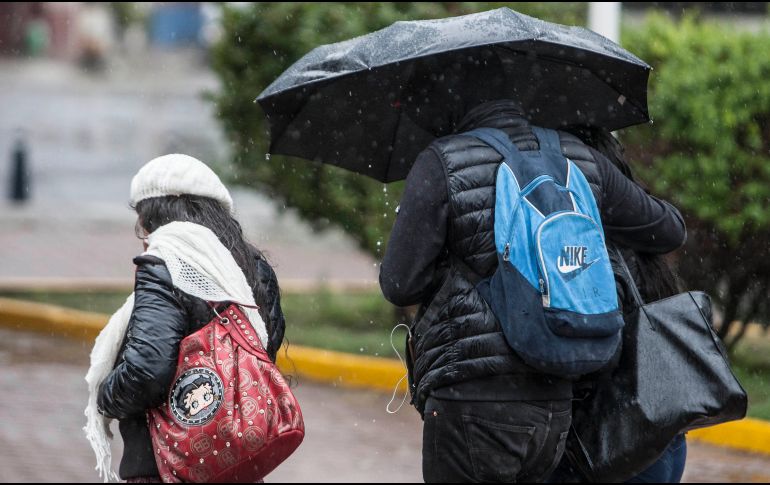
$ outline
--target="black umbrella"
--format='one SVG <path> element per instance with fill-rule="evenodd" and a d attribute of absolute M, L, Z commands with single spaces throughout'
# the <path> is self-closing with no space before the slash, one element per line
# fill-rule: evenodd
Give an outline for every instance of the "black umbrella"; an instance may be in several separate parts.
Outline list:
<path fill-rule="evenodd" d="M 503 8 L 449 19 L 397 22 L 386 28 L 354 39 L 318 47 L 293 64 L 257 98 L 269 120 L 272 153 L 291 155 L 332 164 L 387 182 L 405 178 L 417 154 L 435 138 L 452 133 L 459 119 L 473 103 L 504 98 L 518 101 L 533 124 L 553 128 L 575 125 L 601 126 L 613 130 L 648 121 L 647 95 L 648 65 L 613 42 L 589 30 L 546 22 Z"/>

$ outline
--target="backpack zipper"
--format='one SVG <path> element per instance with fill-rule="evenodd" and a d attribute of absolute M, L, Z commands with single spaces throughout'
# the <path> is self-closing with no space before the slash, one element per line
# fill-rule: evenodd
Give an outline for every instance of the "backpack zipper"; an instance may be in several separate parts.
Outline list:
<path fill-rule="evenodd" d="M 549 281 L 541 245 L 541 234 L 544 227 L 555 220 L 568 215 L 575 216 L 589 220 L 595 225 L 597 224 L 590 217 L 575 211 L 566 211 L 558 214 L 542 222 L 538 228 L 536 234 L 536 241 L 539 260 L 539 267 L 541 275 L 540 282 L 540 291 L 542 295 L 543 303 L 543 307 L 550 307 Z"/>

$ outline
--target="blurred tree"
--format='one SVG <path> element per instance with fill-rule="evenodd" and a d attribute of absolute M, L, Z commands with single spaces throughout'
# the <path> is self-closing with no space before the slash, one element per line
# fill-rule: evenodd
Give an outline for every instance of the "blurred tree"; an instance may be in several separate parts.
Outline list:
<path fill-rule="evenodd" d="M 702 289 L 710 293 L 722 309 L 722 321 L 718 332 L 730 349 L 743 335 L 749 322 L 759 321 L 767 325 L 770 315 L 770 85 L 770 34 L 738 31 L 730 26 L 698 22 L 689 16 L 676 23 L 659 15 L 650 17 L 643 27 L 625 31 L 623 44 L 654 67 L 649 95 L 655 124 L 630 130 L 622 137 L 641 176 L 655 192 L 672 201 L 683 211 L 688 223 L 688 243 L 680 254 L 679 270 L 688 287 Z"/>
<path fill-rule="evenodd" d="M 723 311 L 719 332 L 730 348 L 742 337 L 748 321 L 770 322 L 770 84 L 770 56 L 770 34 L 739 32 L 730 27 L 699 22 L 689 17 L 677 22 L 653 15 L 643 26 L 624 31 L 624 45 L 656 68 L 651 79 L 650 101 L 655 124 L 629 130 L 622 135 L 636 168 L 652 190 L 680 206 L 688 222 L 689 242 L 679 256 L 679 271 L 688 286 L 709 291 Z M 536 17 L 568 24 L 584 24 L 586 12 L 584 3 L 494 3 L 444 2 L 440 3 L 255 3 L 246 7 L 223 7 L 223 38 L 213 49 L 213 65 L 221 81 L 221 91 L 214 96 L 219 116 L 234 147 L 236 182 L 257 186 L 295 208 L 319 228 L 332 224 L 342 227 L 369 253 L 380 255 L 393 221 L 393 212 L 401 193 L 402 183 L 385 185 L 337 168 L 280 156 L 266 157 L 268 134 L 263 114 L 253 99 L 293 62 L 318 45 L 339 41 L 382 28 L 397 20 L 437 18 L 507 6 Z"/>
<path fill-rule="evenodd" d="M 132 24 L 146 21 L 146 12 L 135 2 L 110 2 L 109 5 L 111 13 L 118 37 L 122 40 L 128 27 Z"/>
<path fill-rule="evenodd" d="M 223 7 L 223 36 L 212 52 L 214 68 L 221 79 L 221 91 L 214 97 L 222 123 L 234 146 L 235 164 L 239 172 L 233 176 L 237 182 L 257 186 L 285 202 L 286 206 L 297 208 L 302 216 L 321 228 L 329 224 L 339 225 L 356 240 L 363 249 L 375 255 L 380 255 L 393 222 L 394 210 L 401 195 L 402 183 L 387 185 L 337 168 L 280 156 L 266 157 L 268 133 L 263 113 L 254 101 L 258 94 L 295 61 L 318 45 L 340 41 L 380 29 L 398 20 L 438 18 L 465 14 L 506 6 L 543 19 L 572 24 L 583 24 L 585 17 L 585 3 L 554 4 L 533 2 L 521 3 L 454 2 L 426 3 L 387 2 L 379 3 L 356 3 L 255 3 L 246 7 Z"/>

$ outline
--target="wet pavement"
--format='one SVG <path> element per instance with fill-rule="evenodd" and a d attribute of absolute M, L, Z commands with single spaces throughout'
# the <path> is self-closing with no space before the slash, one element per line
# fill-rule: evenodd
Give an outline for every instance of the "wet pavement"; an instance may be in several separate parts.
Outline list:
<path fill-rule="evenodd" d="M 93 468 L 94 459 L 81 430 L 84 418 L 82 413 L 86 397 L 85 375 L 89 345 L 52 336 L 0 329 L 0 445 L 0 482 L 98 482 Z M 267 482 L 410 482 L 421 481 L 420 453 L 421 443 L 421 424 L 417 414 L 408 407 L 393 417 L 384 411 L 390 397 L 380 393 L 336 388 L 302 380 L 296 392 L 306 418 L 307 436 L 299 451 L 267 478 Z M 751 454 L 690 442 L 685 482 L 770 482 L 770 456 Z M 114 447 L 114 456 L 120 456 L 119 437 Z"/>
<path fill-rule="evenodd" d="M 133 276 L 132 257 L 141 250 L 133 232 L 134 218 L 127 206 L 129 181 L 137 169 L 150 158 L 171 151 L 184 151 L 210 162 L 222 162 L 228 151 L 210 106 L 200 94 L 217 87 L 215 77 L 192 55 L 153 54 L 141 65 L 117 65 L 100 77 L 90 77 L 66 65 L 44 61 L 26 62 L 0 61 L 0 103 L 3 107 L 0 129 L 0 288 L 60 283 L 97 286 L 105 283 L 129 286 Z M 50 336 L 0 329 L 0 482 L 97 482 L 92 453 L 81 431 L 86 394 L 85 375 L 90 345 Z M 421 422 L 410 407 L 393 416 L 384 412 L 389 396 L 374 392 L 345 390 L 301 380 L 297 392 L 309 428 L 301 449 L 268 478 L 268 482 L 420 482 Z M 249 238 L 269 254 L 283 285 L 321 281 L 351 284 L 376 283 L 377 263 L 337 230 L 316 234 L 293 213 L 251 189 L 233 189 L 238 215 Z M 691 443 L 685 480 L 701 482 L 770 481 L 770 458 Z M 32 174 L 32 201 L 23 207 L 5 202 L 8 159 L 18 128 L 26 130 Z M 121 446 L 117 439 L 114 456 L 119 457 Z"/>
<path fill-rule="evenodd" d="M 133 271 L 132 258 L 142 250 L 134 234 L 135 216 L 128 207 L 129 187 L 132 176 L 149 159 L 171 152 L 181 152 L 196 156 L 218 169 L 223 176 L 233 173 L 227 159 L 228 147 L 215 116 L 213 104 L 203 99 L 204 93 L 217 90 L 218 81 L 208 67 L 201 63 L 197 52 L 151 52 L 139 59 L 116 61 L 107 72 L 91 76 L 66 63 L 47 60 L 21 61 L 0 59 L 0 104 L 3 108 L 0 127 L 0 287 L 73 285 L 96 287 L 104 284 L 132 286 Z M 341 231 L 315 232 L 291 210 L 248 187 L 231 186 L 238 218 L 250 240 L 268 253 L 282 282 L 331 282 L 347 284 L 376 284 L 377 262 L 359 250 Z M 31 199 L 22 206 L 8 202 L 11 153 L 20 128 L 23 132 L 28 150 Z"/>

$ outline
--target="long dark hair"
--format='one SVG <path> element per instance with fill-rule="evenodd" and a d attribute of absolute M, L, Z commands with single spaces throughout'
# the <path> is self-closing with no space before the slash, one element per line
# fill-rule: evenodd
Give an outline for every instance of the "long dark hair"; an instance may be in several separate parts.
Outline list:
<path fill-rule="evenodd" d="M 634 251 L 633 253 L 638 263 L 637 270 L 639 289 L 646 301 L 653 301 L 676 295 L 679 291 L 679 280 L 671 267 L 665 258 L 656 254 Z M 608 159 L 628 178 L 648 193 L 650 192 L 643 182 L 636 178 L 625 157 L 625 148 L 607 129 L 594 127 L 580 127 L 569 130 L 588 145 L 594 148 Z"/>
<path fill-rule="evenodd" d="M 191 195 L 153 197 L 138 202 L 134 208 L 139 217 L 137 224 L 148 233 L 152 233 L 158 228 L 171 222 L 189 222 L 201 225 L 211 230 L 231 253 L 237 264 L 241 268 L 254 295 L 256 304 L 260 307 L 260 312 L 270 332 L 272 326 L 269 317 L 266 291 L 260 283 L 257 271 L 256 258 L 267 262 L 262 252 L 245 240 L 241 226 L 221 203 L 211 198 Z"/>

